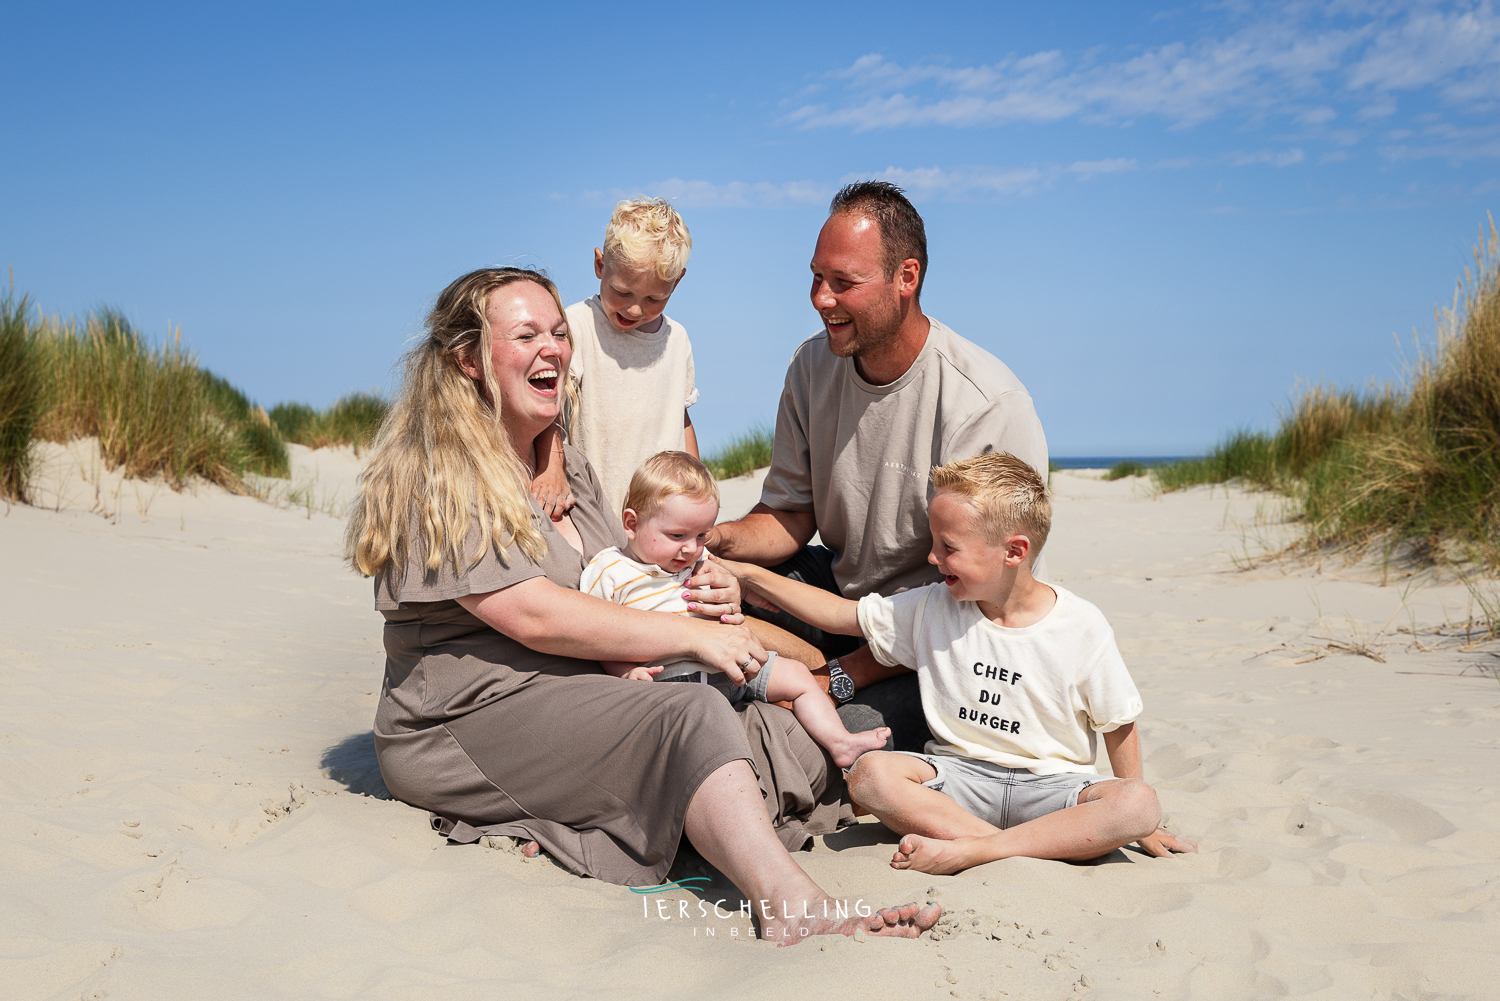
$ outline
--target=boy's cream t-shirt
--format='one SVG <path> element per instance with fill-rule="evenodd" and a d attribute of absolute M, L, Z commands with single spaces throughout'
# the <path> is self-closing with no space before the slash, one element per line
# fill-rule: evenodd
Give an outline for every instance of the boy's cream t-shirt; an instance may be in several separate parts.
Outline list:
<path fill-rule="evenodd" d="M 985 618 L 976 602 L 958 602 L 941 582 L 887 597 L 871 594 L 858 601 L 858 621 L 874 655 L 882 664 L 916 666 L 925 717 L 935 739 L 927 744 L 927 752 L 982 760 L 1043 775 L 1072 772 L 1096 774 L 1096 735 L 1134 721 L 1143 709 L 1140 695 L 1117 649 L 1111 627 L 1095 605 L 1054 584 L 1058 602 L 1042 620 L 1025 628 L 1004 628 Z"/>
<path fill-rule="evenodd" d="M 596 470 L 612 514 L 619 515 L 633 472 L 649 457 L 663 450 L 681 450 L 685 447 L 684 411 L 698 400 L 691 347 L 684 327 L 664 315 L 656 333 L 619 332 L 610 325 L 596 296 L 566 308 L 566 318 L 573 337 L 574 350 L 569 377 L 577 382 L 579 402 L 571 440 Z"/>

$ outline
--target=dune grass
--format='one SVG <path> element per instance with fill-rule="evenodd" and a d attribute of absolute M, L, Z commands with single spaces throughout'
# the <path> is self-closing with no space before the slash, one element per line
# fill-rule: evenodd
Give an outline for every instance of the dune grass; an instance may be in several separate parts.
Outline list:
<path fill-rule="evenodd" d="M 704 463 L 716 479 L 725 479 L 754 471 L 771 464 L 774 431 L 761 424 L 734 438 L 713 452 L 701 458 Z"/>
<path fill-rule="evenodd" d="M 43 372 L 38 355 L 37 337 L 26 317 L 27 305 L 24 297 L 18 301 L 8 296 L 0 299 L 0 498 L 10 502 L 26 502 L 32 470 L 31 442 L 43 407 Z"/>
<path fill-rule="evenodd" d="M 351 444 L 357 453 L 369 446 L 385 416 L 389 405 L 375 393 L 357 392 L 342 397 L 326 410 L 318 411 L 305 403 L 282 403 L 272 408 L 268 417 L 287 441 L 315 448 Z"/>
<path fill-rule="evenodd" d="M 236 492 L 247 492 L 246 474 L 283 477 L 290 473 L 286 447 L 264 414 L 235 387 L 200 366 L 178 337 L 156 346 L 148 341 L 119 313 L 105 308 L 71 320 L 30 316 L 25 299 L 0 298 L 0 411 L 0 462 L 7 496 L 24 500 L 30 443 L 34 439 L 63 442 L 82 437 L 96 437 L 106 467 L 140 479 L 160 475 L 175 490 L 200 477 Z"/>
<path fill-rule="evenodd" d="M 1299 502 L 1307 547 L 1365 545 L 1380 540 L 1389 554 L 1397 546 L 1410 546 L 1414 555 L 1426 561 L 1477 560 L 1500 567 L 1500 240 L 1492 219 L 1475 250 L 1475 264 L 1464 273 L 1452 306 L 1439 311 L 1436 341 L 1431 350 L 1419 352 L 1400 385 L 1371 385 L 1361 392 L 1318 385 L 1301 392 L 1273 433 L 1236 432 L 1204 457 L 1157 468 L 1152 472 L 1161 490 L 1239 479 L 1258 487 L 1284 492 Z"/>
<path fill-rule="evenodd" d="M 1111 466 L 1102 479 L 1110 481 L 1128 477 L 1147 475 L 1148 469 L 1144 464 L 1131 460 L 1123 460 Z"/>

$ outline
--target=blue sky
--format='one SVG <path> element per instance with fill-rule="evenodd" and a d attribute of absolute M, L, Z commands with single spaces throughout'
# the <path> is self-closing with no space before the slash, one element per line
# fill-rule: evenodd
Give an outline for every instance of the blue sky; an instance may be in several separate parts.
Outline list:
<path fill-rule="evenodd" d="M 1055 455 L 1190 454 L 1241 426 L 1268 426 L 1299 380 L 1356 383 L 1398 376 L 1403 355 L 1391 336 L 1432 335 L 1434 305 L 1448 302 L 1488 211 L 1500 202 L 1500 9 L 1489 3 L 948 4 L 560 5 L 517 16 L 513 4 L 51 5 L 6 2 L 0 89 L 6 96 L 6 154 L 0 158 L 0 263 L 43 310 L 66 314 L 114 304 L 152 335 L 176 325 L 205 363 L 267 406 L 286 399 L 325 405 L 348 390 L 390 387 L 395 362 L 440 288 L 474 266 L 516 262 L 547 267 L 571 302 L 597 290 L 590 263 L 614 199 L 642 193 L 673 197 L 696 239 L 690 271 L 668 309 L 692 334 L 703 399 L 693 413 L 706 447 L 773 417 L 787 358 L 819 325 L 807 299 L 807 264 L 830 194 L 848 180 L 878 176 L 905 185 L 927 221 L 931 259 L 924 308 L 1007 362 L 1032 391 Z"/>

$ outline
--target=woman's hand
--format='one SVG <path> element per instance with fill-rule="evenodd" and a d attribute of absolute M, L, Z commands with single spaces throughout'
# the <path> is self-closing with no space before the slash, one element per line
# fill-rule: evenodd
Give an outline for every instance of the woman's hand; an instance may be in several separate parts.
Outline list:
<path fill-rule="evenodd" d="M 728 626 L 704 623 L 700 626 L 702 636 L 695 644 L 693 658 L 706 666 L 723 674 L 736 685 L 744 685 L 747 671 L 752 678 L 770 657 L 753 633 L 742 625 Z"/>
<path fill-rule="evenodd" d="M 697 573 L 686 582 L 686 590 L 683 596 L 688 602 L 688 610 L 699 616 L 717 620 L 728 625 L 741 625 L 744 620 L 741 604 L 741 589 L 737 577 L 709 554 L 705 554 L 706 558 L 701 562 Z"/>
<path fill-rule="evenodd" d="M 741 587 L 742 597 L 742 605 L 749 605 L 775 613 L 783 610 L 756 590 L 753 575 L 763 569 L 755 565 L 733 561 L 710 554 L 710 558 L 730 573 Z"/>

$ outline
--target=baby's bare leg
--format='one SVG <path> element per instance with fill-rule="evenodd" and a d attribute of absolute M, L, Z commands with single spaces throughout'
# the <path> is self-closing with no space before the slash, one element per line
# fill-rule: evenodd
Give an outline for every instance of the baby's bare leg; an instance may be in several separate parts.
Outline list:
<path fill-rule="evenodd" d="M 1160 808 L 1154 789 L 1138 779 L 1116 779 L 1092 784 L 1079 795 L 1080 804 L 989 835 L 946 840 L 909 834 L 902 839 L 891 866 L 938 874 L 951 873 L 998 859 L 1017 856 L 1080 861 L 1096 858 L 1154 833 L 1160 821 Z"/>
<path fill-rule="evenodd" d="M 813 678 L 807 667 L 799 661 L 782 656 L 775 660 L 767 690 L 767 700 L 773 702 L 789 701 L 798 720 L 811 737 L 829 751 L 837 765 L 845 769 L 864 753 L 884 747 L 891 731 L 885 726 L 851 735 L 844 726 L 831 700 Z"/>

